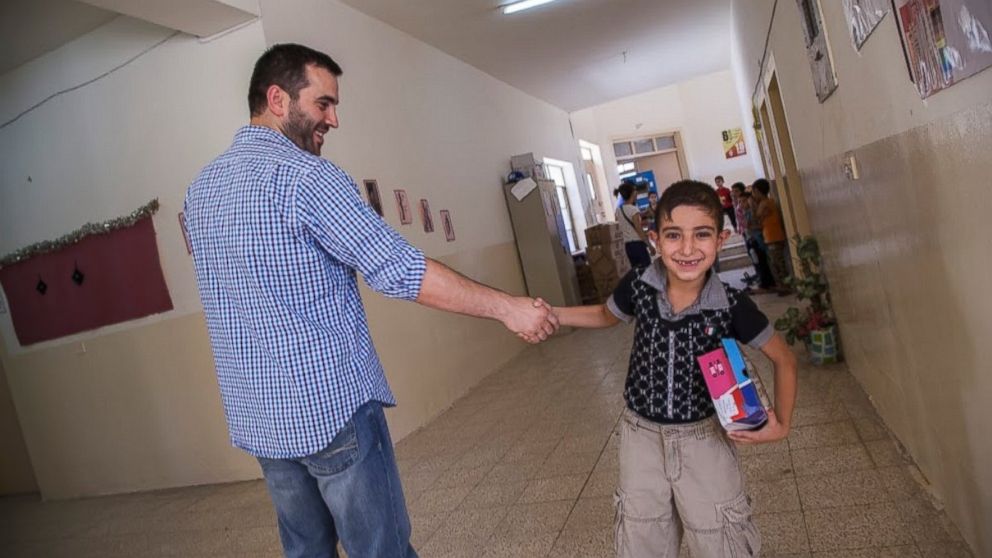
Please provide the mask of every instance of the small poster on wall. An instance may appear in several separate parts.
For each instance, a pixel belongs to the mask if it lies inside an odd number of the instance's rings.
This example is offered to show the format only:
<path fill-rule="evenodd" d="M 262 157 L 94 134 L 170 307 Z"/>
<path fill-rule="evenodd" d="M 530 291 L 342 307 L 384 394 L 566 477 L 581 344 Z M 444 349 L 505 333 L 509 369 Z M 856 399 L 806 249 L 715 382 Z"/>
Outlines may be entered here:
<path fill-rule="evenodd" d="M 394 193 L 401 224 L 407 225 L 413 223 L 413 217 L 406 190 L 398 189 L 393 191 Z"/>
<path fill-rule="evenodd" d="M 745 155 L 747 152 L 743 132 L 740 127 L 722 131 L 723 149 L 725 154 L 725 158 L 729 159 Z"/>
<path fill-rule="evenodd" d="M 843 4 L 845 16 L 855 49 L 859 51 L 870 35 L 890 10 L 890 0 L 844 0 Z"/>
<path fill-rule="evenodd" d="M 424 232 L 429 233 L 434 233 L 434 228 L 433 221 L 428 200 L 426 199 L 420 199 L 420 209 Z"/>
<path fill-rule="evenodd" d="M 364 180 L 364 184 L 368 201 L 369 204 L 380 217 L 384 216 L 378 185 L 376 180 L 369 179 Z"/>
<path fill-rule="evenodd" d="M 452 223 L 449 210 L 445 209 L 440 211 L 440 215 L 447 242 L 451 242 L 455 241 L 455 234 Z"/>
<path fill-rule="evenodd" d="M 901 37 L 912 81 L 916 84 L 919 95 L 925 98 L 987 68 L 992 65 L 992 41 L 988 32 L 992 25 L 992 5 L 986 0 L 894 0 Z"/>

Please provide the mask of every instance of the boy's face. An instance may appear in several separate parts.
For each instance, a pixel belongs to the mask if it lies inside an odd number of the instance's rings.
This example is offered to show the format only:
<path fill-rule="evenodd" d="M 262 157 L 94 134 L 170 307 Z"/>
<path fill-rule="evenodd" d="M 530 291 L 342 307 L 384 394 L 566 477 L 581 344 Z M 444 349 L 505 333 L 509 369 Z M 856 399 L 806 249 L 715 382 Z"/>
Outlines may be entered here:
<path fill-rule="evenodd" d="M 670 217 L 661 216 L 658 231 L 650 231 L 649 236 L 657 250 L 669 275 L 669 281 L 676 280 L 689 283 L 698 281 L 704 278 L 707 271 L 714 265 L 718 253 L 730 232 L 719 229 L 715 217 L 698 206 L 679 206 L 674 209 Z"/>

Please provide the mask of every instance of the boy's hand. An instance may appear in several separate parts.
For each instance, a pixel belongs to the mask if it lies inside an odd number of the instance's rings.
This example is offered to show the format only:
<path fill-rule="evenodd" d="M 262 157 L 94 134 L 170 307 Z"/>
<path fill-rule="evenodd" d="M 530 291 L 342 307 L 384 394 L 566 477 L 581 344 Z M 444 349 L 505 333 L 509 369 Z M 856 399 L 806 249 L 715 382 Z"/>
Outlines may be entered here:
<path fill-rule="evenodd" d="M 767 443 L 779 441 L 786 438 L 789 433 L 789 427 L 779 421 L 773 409 L 767 409 L 768 419 L 765 425 L 757 430 L 728 432 L 728 436 L 736 442 L 749 444 L 758 443 Z"/>

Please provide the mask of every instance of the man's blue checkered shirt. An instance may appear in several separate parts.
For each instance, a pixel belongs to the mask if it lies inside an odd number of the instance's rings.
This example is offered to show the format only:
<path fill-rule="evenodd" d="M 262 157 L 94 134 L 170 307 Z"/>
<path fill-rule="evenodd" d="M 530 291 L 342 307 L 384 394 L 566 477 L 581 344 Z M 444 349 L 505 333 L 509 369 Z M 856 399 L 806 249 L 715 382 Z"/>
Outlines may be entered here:
<path fill-rule="evenodd" d="M 198 286 L 206 317 L 221 394 L 233 444 L 258 457 L 289 458 L 309 455 L 326 447 L 359 406 L 373 399 L 387 405 L 396 404 L 372 343 L 356 280 L 357 270 L 371 288 L 392 298 L 417 299 L 426 265 L 424 255 L 382 221 L 361 198 L 353 179 L 334 164 L 303 151 L 279 132 L 265 127 L 247 126 L 238 131 L 231 147 L 203 169 L 186 193 L 185 212 Z"/>

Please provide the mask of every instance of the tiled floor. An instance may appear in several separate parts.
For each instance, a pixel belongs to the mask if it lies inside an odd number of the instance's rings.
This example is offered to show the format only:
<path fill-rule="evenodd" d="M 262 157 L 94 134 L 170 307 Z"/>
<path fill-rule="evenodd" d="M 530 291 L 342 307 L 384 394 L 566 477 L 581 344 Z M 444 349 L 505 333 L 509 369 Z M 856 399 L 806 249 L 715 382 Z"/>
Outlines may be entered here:
<path fill-rule="evenodd" d="M 398 443 L 397 452 L 413 525 L 414 543 L 422 557 L 607 557 L 613 555 L 613 495 L 618 469 L 616 429 L 632 329 L 622 326 L 605 332 L 577 331 L 528 350 L 485 381 L 428 426 Z M 867 557 L 963 557 L 971 556 L 948 518 L 932 506 L 913 466 L 904 460 L 862 391 L 843 365 L 815 368 L 803 365 L 800 371 L 800 391 L 791 438 L 775 445 L 742 448 L 742 457 L 766 556 Z M 273 512 L 261 481 L 43 504 L 30 497 L 0 499 L 0 557 L 280 556 L 280 550 Z M 771 315 L 784 310 L 784 300 L 766 296 L 758 301 Z M 761 358 L 754 358 L 770 390 L 771 374 Z"/>

